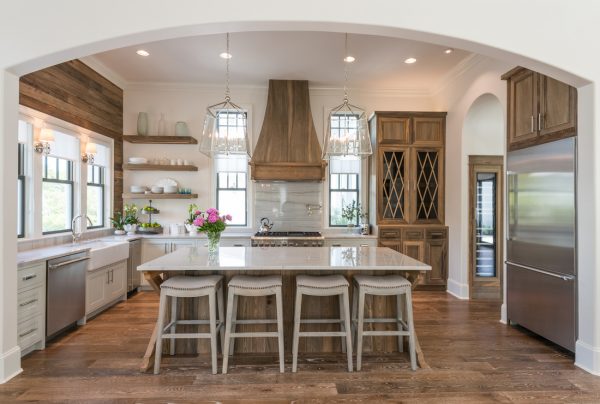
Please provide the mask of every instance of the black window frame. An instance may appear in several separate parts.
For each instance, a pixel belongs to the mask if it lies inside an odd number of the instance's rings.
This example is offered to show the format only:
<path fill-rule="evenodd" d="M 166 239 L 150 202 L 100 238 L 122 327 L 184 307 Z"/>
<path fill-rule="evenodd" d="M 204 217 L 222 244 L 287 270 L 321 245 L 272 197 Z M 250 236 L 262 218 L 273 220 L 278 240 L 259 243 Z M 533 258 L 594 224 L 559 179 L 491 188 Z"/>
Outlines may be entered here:
<path fill-rule="evenodd" d="M 332 193 L 343 193 L 356 192 L 356 203 L 359 204 L 360 202 L 360 173 L 341 173 L 329 172 L 329 210 L 328 214 L 329 218 L 329 227 L 347 227 L 349 224 L 332 224 Z M 343 189 L 339 187 L 335 189 L 332 189 L 332 176 L 335 175 L 356 176 L 356 188 L 347 188 Z M 359 219 L 358 214 L 354 224 L 358 227 L 360 217 Z M 348 187 L 348 177 L 346 177 L 346 184 Z M 338 182 L 339 185 L 339 179 Z"/>
<path fill-rule="evenodd" d="M 228 226 L 237 227 L 246 227 L 248 224 L 248 183 L 247 172 L 241 171 L 218 171 L 216 174 L 216 200 L 217 210 L 221 211 L 220 210 L 219 205 L 219 195 L 220 191 L 237 191 L 244 190 L 244 203 L 245 219 L 243 224 L 228 224 Z M 242 188 L 237 185 L 240 182 L 236 180 L 236 187 L 229 187 L 229 174 L 235 174 L 236 176 L 240 174 L 244 175 L 246 180 L 245 181 L 246 186 Z M 220 182 L 220 174 L 227 174 L 227 182 L 226 187 L 222 188 Z"/>
<path fill-rule="evenodd" d="M 42 187 L 44 182 L 66 184 L 71 186 L 71 204 L 70 211 L 71 215 L 70 220 L 72 222 L 74 215 L 74 208 L 75 184 L 73 179 L 74 163 L 72 160 L 49 155 L 43 155 Z M 56 159 L 56 179 L 48 178 L 48 158 L 52 158 Z M 60 167 L 59 163 L 60 159 L 68 162 L 67 176 L 68 180 L 60 180 Z M 42 235 L 56 234 L 71 231 L 71 228 L 42 232 Z M 42 223 L 42 229 L 43 227 L 43 221 Z"/>
<path fill-rule="evenodd" d="M 26 205 L 26 192 L 25 185 L 26 187 L 25 164 L 25 144 L 19 142 L 18 147 L 18 185 L 20 182 L 20 186 L 17 191 L 21 193 L 21 215 L 17 219 L 19 222 L 22 233 L 17 232 L 17 238 L 24 238 L 26 231 L 25 227 L 26 223 L 26 211 L 25 213 Z"/>
<path fill-rule="evenodd" d="M 87 227 L 87 229 L 97 229 L 105 227 L 106 223 L 105 210 L 106 206 L 105 183 L 106 174 L 105 173 L 106 167 L 98 165 L 89 165 L 87 170 L 91 170 L 92 174 L 92 183 L 89 182 L 89 174 L 88 176 L 88 180 L 86 183 L 86 205 L 89 194 L 87 191 L 89 186 L 97 187 L 101 189 L 102 200 L 101 217 L 101 221 L 100 225 L 92 226 Z M 98 168 L 98 175 L 99 177 L 97 181 L 94 168 Z M 87 212 L 87 205 L 86 210 Z"/>

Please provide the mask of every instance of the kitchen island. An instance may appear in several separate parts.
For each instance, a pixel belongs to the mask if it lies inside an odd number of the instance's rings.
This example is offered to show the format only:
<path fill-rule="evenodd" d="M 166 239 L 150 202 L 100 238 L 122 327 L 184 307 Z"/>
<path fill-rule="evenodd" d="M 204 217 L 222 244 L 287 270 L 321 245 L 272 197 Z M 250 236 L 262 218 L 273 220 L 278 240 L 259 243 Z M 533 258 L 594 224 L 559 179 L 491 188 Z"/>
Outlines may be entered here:
<path fill-rule="evenodd" d="M 283 277 L 284 340 L 286 353 L 291 352 L 295 290 L 295 277 L 299 274 L 322 275 L 335 273 L 345 275 L 352 284 L 352 276 L 356 273 L 372 275 L 402 274 L 415 285 L 423 272 L 431 270 L 430 266 L 386 247 L 221 247 L 216 254 L 210 254 L 205 247 L 180 249 L 144 264 L 138 267 L 152 287 L 159 293 L 161 283 L 170 276 L 184 273 L 188 275 L 222 274 L 226 285 L 231 277 L 238 274 L 264 275 L 277 273 Z M 263 298 L 241 298 L 237 318 L 244 319 L 275 317 L 275 302 L 273 297 Z M 339 307 L 337 297 L 319 298 L 308 296 L 302 312 L 303 318 L 333 318 L 339 316 Z M 396 304 L 389 297 L 371 296 L 364 301 L 368 317 L 394 317 Z M 261 353 L 277 351 L 277 340 L 265 338 L 253 338 L 236 341 L 235 353 Z M 302 339 L 299 348 L 300 352 L 341 352 L 340 338 Z M 397 351 L 397 337 L 373 337 L 364 339 L 364 352 L 388 352 Z M 207 304 L 201 304 L 195 299 L 180 299 L 178 311 L 184 318 L 207 318 Z M 179 340 L 176 346 L 177 354 L 190 354 L 209 351 L 208 341 L 199 340 Z M 156 326 L 141 366 L 142 371 L 147 370 L 151 363 L 156 335 Z M 265 325 L 239 325 L 239 330 L 254 331 Z M 421 367 L 427 367 L 417 341 L 417 358 Z M 333 330 L 335 325 L 315 324 L 323 330 Z M 390 330 L 394 324 L 377 324 Z M 164 347 L 166 353 L 169 348 L 165 342 Z M 354 292 L 350 287 L 350 299 Z M 225 287 L 225 300 L 227 291 Z"/>

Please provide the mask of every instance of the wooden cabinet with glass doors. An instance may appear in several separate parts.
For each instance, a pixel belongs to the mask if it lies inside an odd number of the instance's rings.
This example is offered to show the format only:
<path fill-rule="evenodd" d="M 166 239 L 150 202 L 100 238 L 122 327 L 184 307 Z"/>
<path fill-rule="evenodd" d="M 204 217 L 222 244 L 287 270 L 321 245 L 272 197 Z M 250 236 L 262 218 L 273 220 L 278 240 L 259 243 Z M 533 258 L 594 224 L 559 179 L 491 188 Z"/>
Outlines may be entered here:
<path fill-rule="evenodd" d="M 421 285 L 426 286 L 445 287 L 447 276 L 447 229 L 444 225 L 444 182 L 445 130 L 445 112 L 375 112 L 370 119 L 370 128 L 376 150 L 374 154 L 374 165 L 376 176 L 376 218 L 379 229 L 379 245 L 389 247 L 434 266 L 434 270 L 425 276 Z M 427 236 L 432 234 L 443 235 L 432 239 Z"/>

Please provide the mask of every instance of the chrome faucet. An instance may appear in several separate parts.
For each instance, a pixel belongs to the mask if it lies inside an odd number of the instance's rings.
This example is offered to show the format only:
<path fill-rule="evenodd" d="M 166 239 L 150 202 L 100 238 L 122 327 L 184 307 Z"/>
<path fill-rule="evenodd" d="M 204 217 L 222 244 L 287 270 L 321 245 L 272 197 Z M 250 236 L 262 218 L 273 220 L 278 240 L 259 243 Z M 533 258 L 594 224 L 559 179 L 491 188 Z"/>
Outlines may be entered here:
<path fill-rule="evenodd" d="M 72 220 L 71 226 L 72 236 L 73 243 L 77 243 L 81 237 L 83 232 L 81 230 L 81 226 L 79 233 L 76 233 L 75 228 L 77 219 L 83 218 L 83 215 L 80 214 L 75 216 Z M 90 218 L 86 215 L 86 217 L 87 221 L 91 227 L 93 224 Z"/>

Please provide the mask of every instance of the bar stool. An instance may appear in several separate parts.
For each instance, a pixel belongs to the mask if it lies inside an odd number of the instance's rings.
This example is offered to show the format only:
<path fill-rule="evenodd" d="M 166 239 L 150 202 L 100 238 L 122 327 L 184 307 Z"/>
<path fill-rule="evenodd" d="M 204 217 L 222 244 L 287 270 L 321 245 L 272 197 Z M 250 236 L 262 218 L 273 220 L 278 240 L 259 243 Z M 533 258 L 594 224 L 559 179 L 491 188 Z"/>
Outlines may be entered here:
<path fill-rule="evenodd" d="M 232 277 L 228 284 L 228 291 L 227 314 L 225 332 L 225 337 L 223 351 L 223 374 L 227 374 L 229 355 L 233 355 L 234 341 L 235 338 L 244 337 L 277 337 L 279 354 L 280 372 L 284 373 L 284 352 L 283 329 L 282 288 L 282 277 L 277 275 L 269 276 L 257 276 L 237 275 Z M 277 319 L 261 319 L 237 320 L 237 314 L 238 296 L 269 296 L 276 295 L 276 303 Z M 236 332 L 236 325 L 241 324 L 276 324 L 277 324 L 277 332 Z"/>
<path fill-rule="evenodd" d="M 159 374 L 162 351 L 162 339 L 171 339 L 170 355 L 175 355 L 175 340 L 179 338 L 209 338 L 211 341 L 212 373 L 217 374 L 217 331 L 221 337 L 221 345 L 223 346 L 223 334 L 222 329 L 224 318 L 222 279 L 222 275 L 211 275 L 207 276 L 179 276 L 171 277 L 161 284 L 159 315 L 157 326 L 158 330 L 156 344 L 154 374 Z M 209 304 L 209 320 L 177 320 L 177 298 L 190 298 L 208 296 Z M 210 333 L 176 333 L 176 325 L 206 325 L 210 325 Z M 170 322 L 164 326 L 168 297 L 171 297 L 171 315 Z M 219 319 L 215 319 L 217 310 Z"/>
<path fill-rule="evenodd" d="M 354 275 L 354 282 L 353 305 L 353 324 L 357 330 L 357 334 L 355 338 L 357 345 L 357 370 L 361 370 L 362 358 L 363 337 L 368 336 L 398 336 L 398 351 L 403 353 L 403 337 L 408 335 L 411 366 L 412 370 L 416 370 L 416 359 L 414 325 L 413 322 L 411 283 L 405 278 L 399 275 L 376 276 L 362 275 Z M 366 294 L 381 296 L 396 296 L 397 318 L 364 318 L 365 298 Z M 372 331 L 364 331 L 364 323 L 397 323 L 398 331 L 380 331 L 376 330 Z M 403 307 L 401 299 L 403 296 L 405 300 L 406 306 L 407 322 L 403 318 Z"/>
<path fill-rule="evenodd" d="M 352 349 L 351 328 L 349 304 L 349 284 L 345 277 L 341 275 L 318 276 L 298 275 L 296 278 L 296 293 L 294 323 L 293 346 L 293 360 L 292 371 L 297 372 L 297 364 L 299 337 L 313 337 L 336 336 L 342 337 L 342 351 L 347 353 L 348 371 L 352 373 Z M 339 296 L 340 319 L 301 319 L 301 313 L 302 295 L 321 296 Z M 300 332 L 300 326 L 302 323 L 340 324 L 340 331 L 306 332 L 308 331 Z"/>

